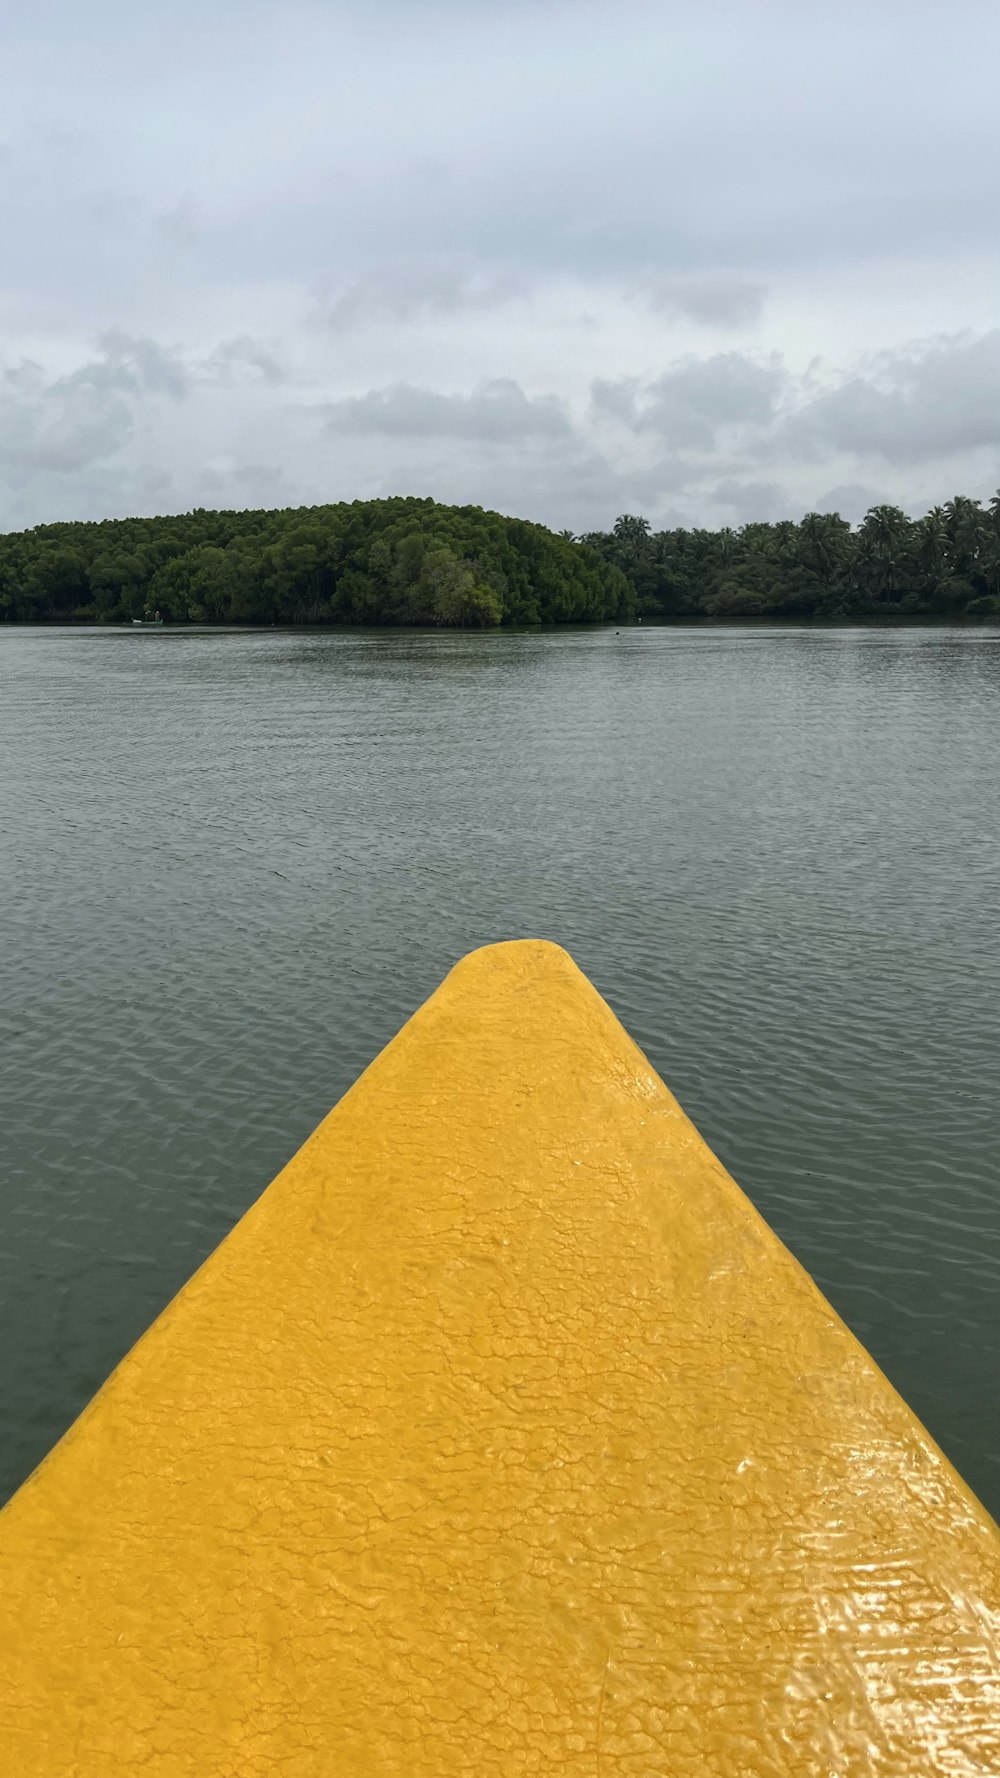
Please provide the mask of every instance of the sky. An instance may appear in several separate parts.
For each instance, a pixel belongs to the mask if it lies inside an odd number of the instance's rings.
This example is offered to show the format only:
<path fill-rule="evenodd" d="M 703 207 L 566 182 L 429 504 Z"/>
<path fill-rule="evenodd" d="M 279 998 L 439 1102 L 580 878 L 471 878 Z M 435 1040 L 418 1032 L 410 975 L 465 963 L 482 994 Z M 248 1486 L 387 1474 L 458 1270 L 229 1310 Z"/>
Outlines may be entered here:
<path fill-rule="evenodd" d="M 578 532 L 607 528 L 626 510 L 660 525 L 731 525 L 833 509 L 856 521 L 872 503 L 892 500 L 915 514 L 959 491 L 985 498 L 1000 482 L 1000 9 L 993 1 L 839 0 L 836 7 L 740 0 L 251 0 L 8 0 L 0 24 L 0 527 L 208 507 L 283 506 L 406 493 L 487 506 Z"/>

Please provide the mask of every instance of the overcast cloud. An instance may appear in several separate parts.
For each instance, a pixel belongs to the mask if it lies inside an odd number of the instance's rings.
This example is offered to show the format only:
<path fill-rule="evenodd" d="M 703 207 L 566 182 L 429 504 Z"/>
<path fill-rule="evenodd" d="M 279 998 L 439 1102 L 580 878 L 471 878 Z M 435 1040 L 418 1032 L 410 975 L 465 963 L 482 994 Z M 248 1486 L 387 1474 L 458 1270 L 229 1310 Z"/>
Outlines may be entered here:
<path fill-rule="evenodd" d="M 156 9 L 139 0 L 12 0 L 0 36 L 0 526 L 217 504 L 293 503 L 408 492 L 487 504 L 576 530 L 607 526 L 625 508 L 660 522 L 734 523 L 836 504 L 855 519 L 874 498 L 895 499 L 914 512 L 957 491 L 984 495 L 1000 482 L 1000 131 L 994 94 L 1000 15 L 995 5 L 846 0 L 835 8 L 722 0 L 701 8 L 666 0 L 183 0 Z"/>

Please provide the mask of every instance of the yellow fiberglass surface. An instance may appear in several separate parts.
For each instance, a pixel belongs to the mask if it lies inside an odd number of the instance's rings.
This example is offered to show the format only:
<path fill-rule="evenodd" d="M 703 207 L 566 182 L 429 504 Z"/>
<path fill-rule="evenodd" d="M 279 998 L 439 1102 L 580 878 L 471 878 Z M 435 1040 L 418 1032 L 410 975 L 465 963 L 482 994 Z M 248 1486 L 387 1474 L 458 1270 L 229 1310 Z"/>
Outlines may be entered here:
<path fill-rule="evenodd" d="M 472 953 L 404 1027 L 118 1368 L 71 1430 L 0 1516 L 0 1775 L 12 1778 L 523 1778 L 985 1778 L 1000 1771 L 1000 1539 L 994 1526 L 911 1413 L 716 1159 L 598 994 L 559 947 L 527 940 Z"/>

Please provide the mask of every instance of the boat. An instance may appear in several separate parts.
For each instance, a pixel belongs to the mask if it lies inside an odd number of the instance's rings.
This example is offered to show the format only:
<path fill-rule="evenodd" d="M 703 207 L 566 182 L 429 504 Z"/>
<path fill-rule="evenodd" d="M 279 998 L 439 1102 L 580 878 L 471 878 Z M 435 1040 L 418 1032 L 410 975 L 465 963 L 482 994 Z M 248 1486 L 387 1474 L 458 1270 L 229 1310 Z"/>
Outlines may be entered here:
<path fill-rule="evenodd" d="M 163 627 L 164 621 L 162 617 L 158 611 L 151 615 L 148 611 L 143 618 L 133 618 L 131 621 L 133 627 Z"/>
<path fill-rule="evenodd" d="M 588 1778 L 912 1778 L 1000 1771 L 1000 1532 L 907 1406 L 727 1173 L 595 989 L 558 946 L 526 939 L 466 957 L 374 1062 L 142 1338 L 0 1518 L 0 1770 L 22 1778 L 106 1778 L 115 1771 L 220 1778 L 439 1778 L 557 1772 Z"/>

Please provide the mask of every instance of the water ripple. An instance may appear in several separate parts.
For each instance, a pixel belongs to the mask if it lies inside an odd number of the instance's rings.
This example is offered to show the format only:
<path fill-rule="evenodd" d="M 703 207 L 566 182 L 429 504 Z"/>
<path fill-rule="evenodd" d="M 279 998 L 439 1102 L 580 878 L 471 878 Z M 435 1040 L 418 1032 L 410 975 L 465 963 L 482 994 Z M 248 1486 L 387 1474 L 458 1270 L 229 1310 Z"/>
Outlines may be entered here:
<path fill-rule="evenodd" d="M 987 633 L 643 630 L 524 635 L 0 632 L 0 882 L 6 919 L 0 967 L 5 1168 L 0 1213 L 1 1492 L 25 1475 L 138 1333 L 456 957 L 477 943 L 535 932 L 564 942 L 606 995 L 720 1153 L 993 1509 L 1000 1510 L 997 1379 L 1000 1374 L 1000 1137 L 995 1107 L 1000 1058 L 1000 859 L 995 765 L 1000 749 L 1000 639 Z"/>

